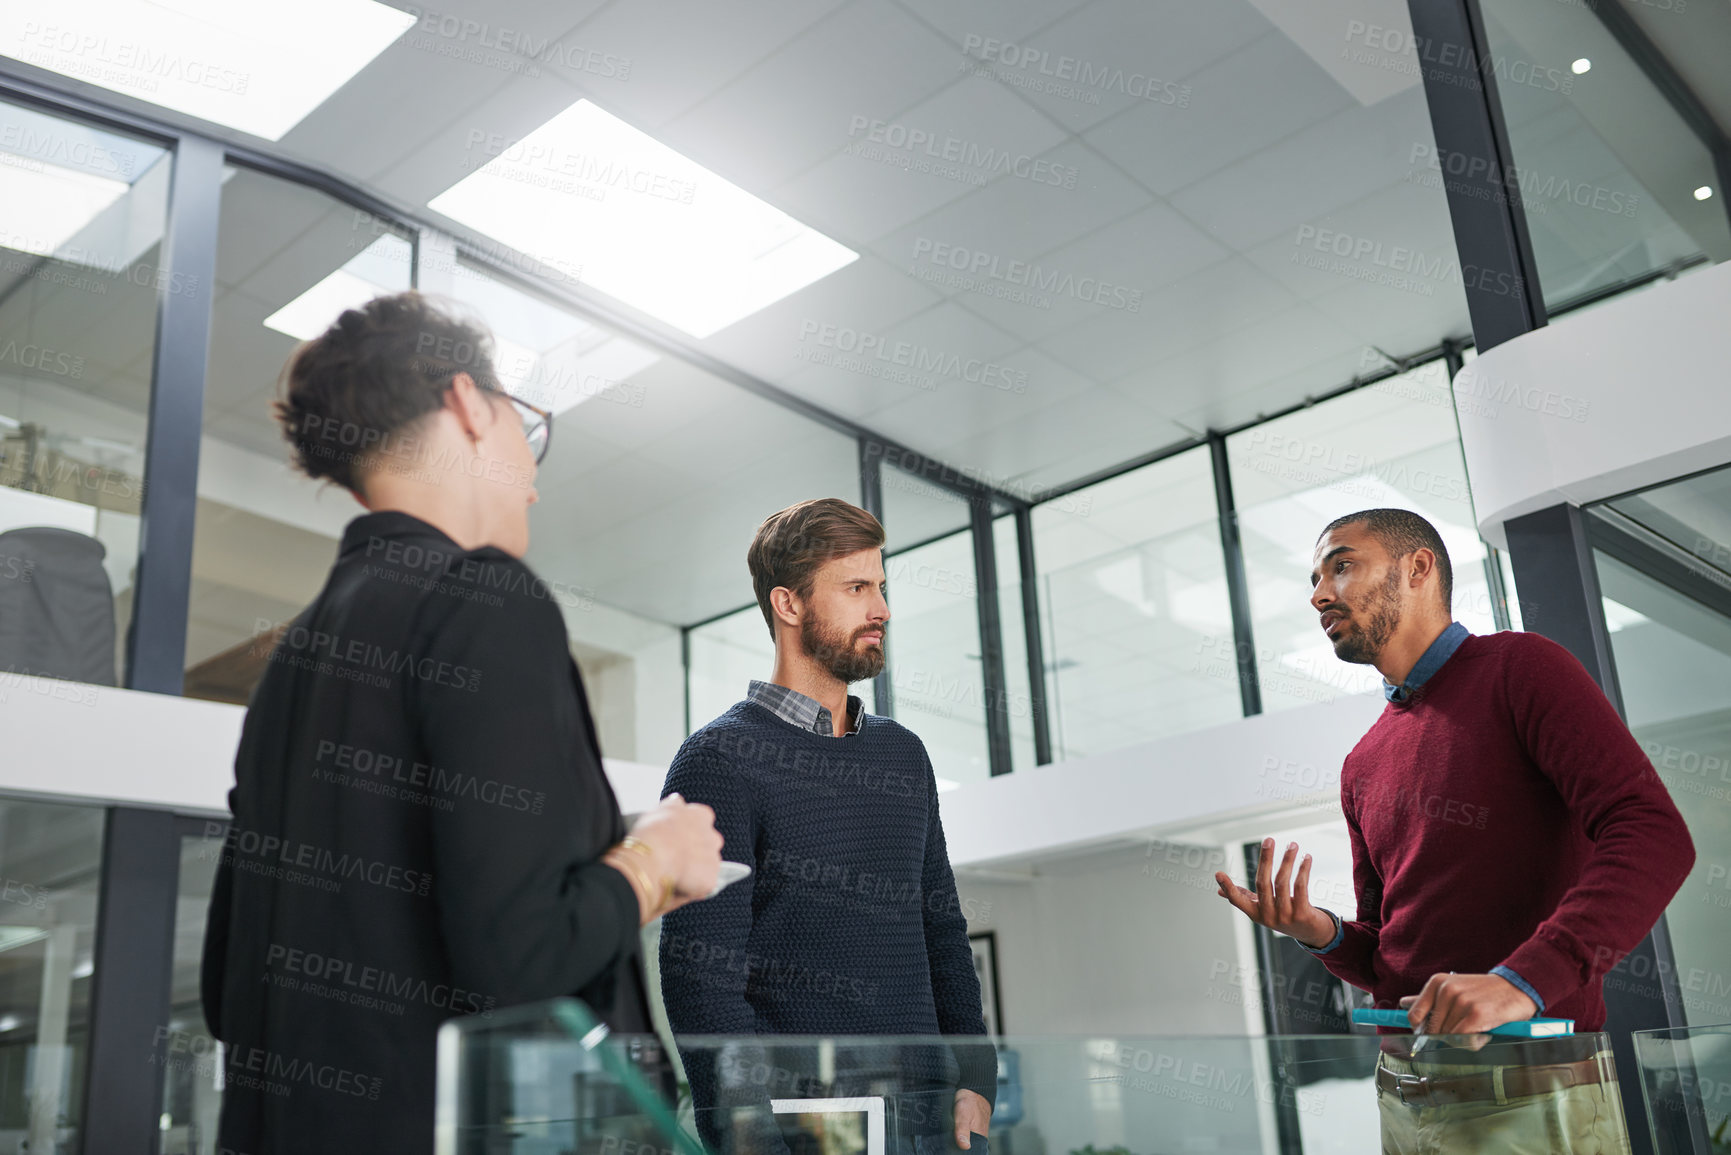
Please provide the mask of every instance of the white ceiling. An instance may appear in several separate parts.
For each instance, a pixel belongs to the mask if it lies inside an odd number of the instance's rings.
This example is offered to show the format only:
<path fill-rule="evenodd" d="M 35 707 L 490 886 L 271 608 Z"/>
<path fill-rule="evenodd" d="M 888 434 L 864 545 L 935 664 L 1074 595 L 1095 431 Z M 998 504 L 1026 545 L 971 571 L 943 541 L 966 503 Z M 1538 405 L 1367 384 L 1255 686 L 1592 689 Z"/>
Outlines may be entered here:
<path fill-rule="evenodd" d="M 1330 230 L 1369 245 L 1455 259 L 1446 201 L 1416 157 L 1433 141 L 1421 87 L 1388 83 L 1383 67 L 1338 58 L 1340 0 L 1306 0 L 1308 17 L 1273 24 L 1251 0 L 756 0 L 723 5 L 687 0 L 451 0 L 439 8 L 447 30 L 473 19 L 487 30 L 464 38 L 416 27 L 282 139 L 283 149 L 398 200 L 422 206 L 491 156 L 474 139 L 522 137 L 582 96 L 860 253 L 855 263 L 692 347 L 958 468 L 1023 492 L 1063 482 L 1164 445 L 1287 407 L 1363 372 L 1367 346 L 1404 354 L 1470 333 L 1460 280 L 1447 274 L 1388 287 L 1370 259 L 1336 265 L 1312 243 Z M 595 590 L 597 599 L 664 622 L 689 623 L 751 600 L 742 553 L 758 520 L 803 496 L 858 496 L 854 442 L 666 357 L 633 378 L 642 404 L 590 400 L 561 417 L 541 480 L 532 561 L 550 577 Z M 371 243 L 377 229 L 318 194 L 245 172 L 226 186 L 206 432 L 267 455 L 284 453 L 265 411 L 291 340 L 261 327 L 261 320 Z M 857 330 L 1025 373 L 1020 394 L 949 378 L 924 388 L 805 360 L 814 325 Z M 1073 168 L 1074 188 L 1002 175 L 953 180 L 849 153 L 863 117 Z M 1041 308 L 919 278 L 938 244 L 1133 289 L 1138 309 L 1114 309 L 1054 292 Z M 1164 82 L 1174 105 L 1096 87 L 1077 100 L 1029 89 L 1039 71 L 984 62 L 963 49 L 991 38 Z M 494 47 L 502 28 L 557 47 L 560 64 Z M 1366 0 L 1359 7 L 1405 26 L 1404 3 Z M 147 367 L 147 344 L 112 364 Z"/>

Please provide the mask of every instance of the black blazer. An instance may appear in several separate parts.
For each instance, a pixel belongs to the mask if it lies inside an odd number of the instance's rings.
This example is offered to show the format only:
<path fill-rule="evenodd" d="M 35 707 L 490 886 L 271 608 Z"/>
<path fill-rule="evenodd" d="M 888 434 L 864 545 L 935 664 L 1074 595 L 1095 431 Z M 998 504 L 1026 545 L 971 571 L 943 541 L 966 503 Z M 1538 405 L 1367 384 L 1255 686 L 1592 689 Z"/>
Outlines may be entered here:
<path fill-rule="evenodd" d="M 626 830 L 604 772 L 585 695 L 554 595 L 519 561 L 492 547 L 465 552 L 436 528 L 404 513 L 360 516 L 346 528 L 336 563 L 319 598 L 287 628 L 252 696 L 236 761 L 232 825 L 212 894 L 202 972 L 202 996 L 210 1031 L 227 1045 L 219 1148 L 253 1154 L 432 1152 L 436 1030 L 450 1017 L 571 993 L 622 1031 L 649 1028 L 638 961 L 639 904 L 627 880 L 598 859 Z"/>

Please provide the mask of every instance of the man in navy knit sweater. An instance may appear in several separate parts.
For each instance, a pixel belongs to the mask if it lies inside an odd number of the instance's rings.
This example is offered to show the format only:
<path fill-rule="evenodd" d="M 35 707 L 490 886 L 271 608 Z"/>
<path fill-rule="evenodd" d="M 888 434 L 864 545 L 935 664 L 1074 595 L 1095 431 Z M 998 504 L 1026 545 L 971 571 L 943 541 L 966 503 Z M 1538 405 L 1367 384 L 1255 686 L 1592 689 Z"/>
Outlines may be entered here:
<path fill-rule="evenodd" d="M 1294 938 L 1339 977 L 1372 993 L 1378 1006 L 1407 1008 L 1412 1028 L 1434 1034 L 1467 1034 L 1538 1015 L 1575 1019 L 1578 1031 L 1598 1031 L 1605 1021 L 1602 978 L 1651 929 L 1695 861 L 1689 832 L 1650 763 L 1594 680 L 1566 649 L 1536 634 L 1508 632 L 1478 638 L 1450 619 L 1451 566 L 1435 527 L 1409 510 L 1377 509 L 1343 517 L 1326 527 L 1315 549 L 1312 604 L 1338 657 L 1381 671 L 1388 705 L 1342 766 L 1341 799 L 1351 841 L 1358 918 L 1346 920 L 1307 901 L 1310 858 L 1290 843 L 1271 881 L 1274 841 L 1265 840 L 1254 892 L 1217 873 L 1221 895 L 1255 921 Z M 1627 1140 L 1609 1052 L 1580 1054 L 1574 1040 L 1520 1046 L 1518 1063 L 1499 1063 L 1495 1045 L 1477 1056 L 1455 1049 L 1447 1063 L 1384 1052 L 1377 1077 L 1384 1152 L 1627 1151 Z"/>
<path fill-rule="evenodd" d="M 757 598 L 776 646 L 772 679 L 751 682 L 746 698 L 688 738 L 674 759 L 663 790 L 714 808 L 725 858 L 752 866 L 754 874 L 706 902 L 670 913 L 661 930 L 661 982 L 668 1020 L 676 1035 L 984 1036 L 981 993 L 941 826 L 933 767 L 919 738 L 892 720 L 867 714 L 847 686 L 882 672 L 887 620 L 881 526 L 873 515 L 838 499 L 800 502 L 770 517 L 758 528 L 747 558 Z M 997 1063 L 991 1045 L 978 1037 L 967 1045 L 890 1048 L 896 1088 L 912 1096 L 896 1115 L 905 1141 L 917 1150 L 940 1148 L 946 1131 L 963 1150 L 989 1129 Z M 722 1110 L 742 1106 L 767 1110 L 767 1099 L 825 1094 L 799 1083 L 816 1071 L 754 1082 L 746 1074 L 776 1066 L 687 1048 L 684 1059 L 704 1139 L 724 1147 Z"/>

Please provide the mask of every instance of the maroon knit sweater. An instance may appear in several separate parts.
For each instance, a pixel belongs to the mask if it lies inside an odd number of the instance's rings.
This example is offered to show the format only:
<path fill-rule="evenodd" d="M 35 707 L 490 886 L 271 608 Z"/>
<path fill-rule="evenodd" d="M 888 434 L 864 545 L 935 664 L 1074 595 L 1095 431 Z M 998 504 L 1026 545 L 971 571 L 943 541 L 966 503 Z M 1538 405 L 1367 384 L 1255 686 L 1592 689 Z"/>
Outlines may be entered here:
<path fill-rule="evenodd" d="M 1397 1006 L 1400 996 L 1417 994 L 1435 972 L 1484 973 L 1501 963 L 1523 978 L 1545 999 L 1544 1015 L 1575 1019 L 1579 1030 L 1600 1030 L 1605 1019 L 1602 976 L 1650 930 L 1694 863 L 1694 847 L 1684 822 L 1642 750 L 1584 667 L 1563 647 L 1537 634 L 1504 632 L 1470 637 L 1406 703 L 1391 703 L 1343 762 L 1342 801 L 1352 841 L 1358 920 L 1345 922 L 1342 941 L 1321 959 L 1333 974 L 1373 994 L 1378 1006 Z"/>

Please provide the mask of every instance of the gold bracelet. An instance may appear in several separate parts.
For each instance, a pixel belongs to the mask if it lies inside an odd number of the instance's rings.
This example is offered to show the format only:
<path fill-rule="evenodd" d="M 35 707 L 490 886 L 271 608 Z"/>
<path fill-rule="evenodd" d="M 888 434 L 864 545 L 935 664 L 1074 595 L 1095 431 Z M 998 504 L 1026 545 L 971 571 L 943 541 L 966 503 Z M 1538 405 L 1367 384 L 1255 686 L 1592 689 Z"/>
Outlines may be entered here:
<path fill-rule="evenodd" d="M 646 858 L 654 858 L 653 848 L 641 840 L 628 834 L 618 845 L 625 850 L 636 852 Z"/>
<path fill-rule="evenodd" d="M 659 900 L 655 898 L 658 889 L 644 870 L 629 862 L 621 860 L 616 864 L 628 871 L 638 882 L 646 899 L 652 904 L 648 916 L 651 921 L 665 911 L 671 904 L 675 891 L 674 881 L 670 878 L 663 878 Z M 639 842 L 637 846 L 645 845 Z"/>

